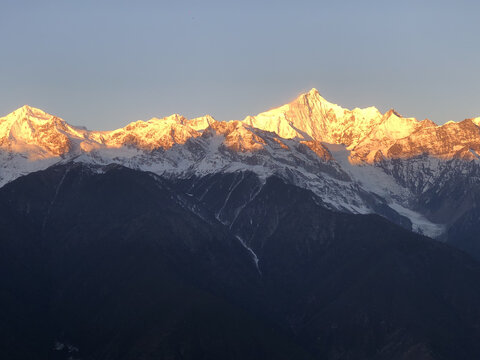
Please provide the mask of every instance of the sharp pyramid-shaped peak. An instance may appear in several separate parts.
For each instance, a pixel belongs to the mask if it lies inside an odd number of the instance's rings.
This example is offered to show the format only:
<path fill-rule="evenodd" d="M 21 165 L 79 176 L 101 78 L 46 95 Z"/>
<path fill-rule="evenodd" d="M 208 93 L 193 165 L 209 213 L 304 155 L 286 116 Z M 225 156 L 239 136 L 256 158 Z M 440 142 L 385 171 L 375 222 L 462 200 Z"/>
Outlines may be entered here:
<path fill-rule="evenodd" d="M 402 115 L 394 109 L 392 108 L 383 114 L 383 118 L 382 116 L 384 122 L 397 122 L 405 124 L 407 123 L 418 124 L 422 122 L 422 121 L 417 119 L 413 117 L 406 117 Z M 427 119 L 423 120 L 426 124 L 433 123 L 430 119 Z"/>
<path fill-rule="evenodd" d="M 43 110 L 26 104 L 14 111 L 15 112 L 20 112 L 37 113 L 42 113 L 46 114 L 47 113 Z"/>
<path fill-rule="evenodd" d="M 16 141 L 23 141 L 30 144 L 38 143 L 38 137 L 45 137 L 48 133 L 53 137 L 60 133 L 58 132 L 71 133 L 78 137 L 77 129 L 71 126 L 64 120 L 48 113 L 43 110 L 28 105 L 24 105 L 2 118 L 0 118 L 0 138 L 7 142 Z"/>
<path fill-rule="evenodd" d="M 420 124 L 425 127 L 438 127 L 438 125 L 433 121 L 427 118 L 423 119 L 425 120 L 420 121 Z"/>
<path fill-rule="evenodd" d="M 22 109 L 26 111 L 28 111 L 32 113 L 46 113 L 45 111 L 39 108 L 34 107 L 27 104 L 25 104 L 19 109 Z"/>
<path fill-rule="evenodd" d="M 405 117 L 401 115 L 393 109 L 389 109 L 383 116 L 381 126 L 383 135 L 390 139 L 395 140 L 403 138 L 408 136 L 411 134 L 421 126 L 420 121 L 414 118 L 409 117 Z M 426 122 L 425 125 L 429 125 Z"/>
<path fill-rule="evenodd" d="M 309 91 L 302 93 L 297 97 L 299 98 L 306 97 L 308 98 L 321 99 L 325 100 L 321 95 L 319 91 L 315 88 L 311 88 Z"/>
<path fill-rule="evenodd" d="M 43 110 L 33 107 L 30 106 L 26 104 L 21 107 L 13 111 L 13 113 L 27 113 L 40 112 L 44 112 Z"/>
<path fill-rule="evenodd" d="M 319 92 L 316 88 L 312 88 L 312 89 L 305 93 L 301 95 L 309 98 L 314 98 L 314 99 L 318 98 L 322 98 Z"/>
<path fill-rule="evenodd" d="M 313 88 L 311 90 L 300 95 L 295 99 L 287 104 L 245 119 L 244 121 L 251 126 L 264 130 L 275 132 L 281 137 L 290 138 L 313 139 L 330 143 L 340 143 L 348 145 L 355 144 L 380 122 L 382 115 L 377 109 L 373 107 L 362 109 L 349 110 L 328 101 L 320 95 L 317 89 Z"/>
<path fill-rule="evenodd" d="M 392 108 L 388 110 L 384 115 L 385 118 L 388 118 L 392 116 L 395 116 L 399 118 L 403 118 L 403 116 L 396 111 L 396 110 Z"/>
<path fill-rule="evenodd" d="M 43 120 L 54 118 L 54 116 L 44 111 L 44 110 L 27 105 L 23 105 L 23 106 L 15 110 L 6 116 L 5 117 L 5 118 L 16 119 L 31 118 L 35 118 Z"/>
<path fill-rule="evenodd" d="M 0 129 L 2 133 L 11 132 L 11 130 L 15 128 L 17 133 L 27 131 L 27 132 L 34 131 L 40 127 L 62 127 L 60 128 L 70 127 L 64 120 L 48 113 L 43 110 L 28 105 L 24 105 L 2 118 L 0 118 Z"/>
<path fill-rule="evenodd" d="M 305 105 L 315 103 L 321 102 L 322 103 L 331 104 L 331 103 L 321 96 L 319 92 L 316 88 L 313 88 L 309 91 L 301 94 L 293 101 L 290 104 L 300 103 Z"/>
<path fill-rule="evenodd" d="M 69 126 L 65 121 L 42 110 L 28 105 L 25 105 L 0 119 L 0 148 L 10 151 L 20 153 L 27 154 L 30 159 L 37 159 L 60 155 L 70 151 L 71 147 L 70 136 L 78 136 L 75 129 Z"/>

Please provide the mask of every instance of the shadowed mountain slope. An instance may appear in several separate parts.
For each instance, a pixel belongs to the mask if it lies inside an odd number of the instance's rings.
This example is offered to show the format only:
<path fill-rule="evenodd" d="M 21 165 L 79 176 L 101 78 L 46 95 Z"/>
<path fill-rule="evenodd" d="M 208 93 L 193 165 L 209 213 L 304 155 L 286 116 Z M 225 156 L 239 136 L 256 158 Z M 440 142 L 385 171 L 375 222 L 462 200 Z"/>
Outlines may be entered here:
<path fill-rule="evenodd" d="M 407 231 L 376 215 L 353 215 L 327 210 L 315 193 L 290 184 L 277 177 L 262 179 L 253 173 L 226 174 L 200 178 L 192 177 L 179 182 L 115 165 L 104 167 L 70 163 L 21 177 L 0 189 L 0 261 L 1 279 L 1 308 L 5 309 L 0 320 L 2 357 L 8 358 L 155 359 L 159 358 L 182 359 L 321 359 L 469 359 L 479 357 L 480 293 L 480 265 L 461 252 L 442 244 Z"/>

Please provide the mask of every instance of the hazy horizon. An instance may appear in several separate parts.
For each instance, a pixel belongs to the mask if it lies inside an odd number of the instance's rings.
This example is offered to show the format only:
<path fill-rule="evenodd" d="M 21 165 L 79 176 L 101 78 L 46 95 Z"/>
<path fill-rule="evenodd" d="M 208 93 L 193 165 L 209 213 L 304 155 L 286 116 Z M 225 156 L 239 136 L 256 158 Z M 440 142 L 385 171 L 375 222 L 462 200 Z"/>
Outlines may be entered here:
<path fill-rule="evenodd" d="M 349 1 L 339 3 L 304 1 L 290 2 L 282 1 L 272 2 L 186 1 L 171 3 L 141 1 L 129 6 L 125 1 L 86 2 L 44 1 L 5 1 L 0 13 L 0 27 L 4 52 L 1 70 L 0 111 L 2 117 L 25 104 L 36 107 L 63 118 L 72 125 L 82 125 L 94 130 L 109 130 L 123 126 L 130 122 L 178 113 L 190 118 L 209 114 L 218 120 L 240 119 L 285 104 L 314 86 L 326 100 L 346 108 L 375 106 L 383 113 L 392 107 L 405 117 L 428 118 L 439 124 L 480 116 L 480 75 L 476 64 L 480 51 L 475 45 L 480 34 L 476 21 L 480 5 L 474 2 L 405 2 L 401 3 L 370 1 L 360 3 Z"/>

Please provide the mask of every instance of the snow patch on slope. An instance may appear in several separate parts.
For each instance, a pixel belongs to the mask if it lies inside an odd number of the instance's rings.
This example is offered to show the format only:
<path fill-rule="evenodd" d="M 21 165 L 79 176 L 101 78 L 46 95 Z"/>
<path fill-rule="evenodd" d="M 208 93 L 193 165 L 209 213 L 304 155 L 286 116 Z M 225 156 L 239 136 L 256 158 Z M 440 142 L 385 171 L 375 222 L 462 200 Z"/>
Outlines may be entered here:
<path fill-rule="evenodd" d="M 363 189 L 389 199 L 406 199 L 410 194 L 409 190 L 399 185 L 394 179 L 379 168 L 368 164 L 352 164 L 350 161 L 350 156 L 351 152 L 344 145 L 330 144 L 324 143 L 334 158 L 340 165 L 342 169 L 350 175 L 352 179 L 360 185 Z"/>
<path fill-rule="evenodd" d="M 380 168 L 371 165 L 361 164 L 352 165 L 349 159 L 350 153 L 344 145 L 328 144 L 324 144 L 329 150 L 334 158 L 341 166 L 343 170 L 349 174 L 354 182 L 358 183 L 360 187 L 369 192 L 379 195 L 387 201 L 388 206 L 399 214 L 408 218 L 412 223 L 412 229 L 416 232 L 434 238 L 440 236 L 446 229 L 446 225 L 433 223 L 417 212 L 407 208 L 408 200 L 414 196 L 409 189 L 401 186 L 392 177 L 387 174 Z"/>
<path fill-rule="evenodd" d="M 423 216 L 419 213 L 412 210 L 406 208 L 402 206 L 397 203 L 392 203 L 388 206 L 400 214 L 410 219 L 412 223 L 413 231 L 434 238 L 436 238 L 446 231 L 446 226 L 442 224 L 437 224 L 430 221 Z"/>

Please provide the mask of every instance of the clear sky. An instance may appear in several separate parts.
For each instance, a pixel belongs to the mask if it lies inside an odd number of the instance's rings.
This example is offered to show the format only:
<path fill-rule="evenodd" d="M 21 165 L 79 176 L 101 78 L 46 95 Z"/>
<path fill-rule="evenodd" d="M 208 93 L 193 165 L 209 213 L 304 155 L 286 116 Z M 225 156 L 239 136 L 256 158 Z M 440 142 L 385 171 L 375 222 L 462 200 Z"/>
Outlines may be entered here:
<path fill-rule="evenodd" d="M 480 1 L 352 1 L 340 0 L 318 1 L 206 0 L 134 1 L 68 0 L 48 1 L 0 0 L 0 116 L 4 115 L 25 104 L 41 108 L 63 118 L 72 124 L 100 130 L 114 129 L 135 120 L 166 116 L 174 112 L 193 117 L 208 113 L 220 120 L 239 119 L 287 102 L 314 86 L 328 100 L 348 108 L 376 105 L 383 112 L 392 107 L 405 116 L 427 117 L 439 123 L 480 115 Z"/>

